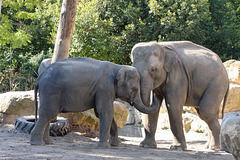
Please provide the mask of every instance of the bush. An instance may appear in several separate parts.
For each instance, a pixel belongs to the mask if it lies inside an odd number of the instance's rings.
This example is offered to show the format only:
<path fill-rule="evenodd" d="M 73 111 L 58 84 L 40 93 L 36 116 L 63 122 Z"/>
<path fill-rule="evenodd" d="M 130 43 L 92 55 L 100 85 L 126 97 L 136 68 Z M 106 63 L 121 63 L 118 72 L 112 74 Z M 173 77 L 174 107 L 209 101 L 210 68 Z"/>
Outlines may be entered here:
<path fill-rule="evenodd" d="M 6 55 L 11 55 L 4 58 L 6 59 L 0 59 L 5 63 L 1 63 L 1 69 L 0 78 L 1 76 L 0 83 L 0 93 L 6 92 L 9 91 L 17 91 L 32 90 L 34 86 L 34 83 L 38 75 L 38 68 L 42 60 L 46 58 L 52 57 L 52 51 L 50 48 L 48 52 L 46 52 L 42 51 L 40 54 L 34 55 L 33 56 L 29 53 L 24 56 L 23 55 L 19 55 L 16 60 L 14 54 L 10 53 L 6 53 Z"/>

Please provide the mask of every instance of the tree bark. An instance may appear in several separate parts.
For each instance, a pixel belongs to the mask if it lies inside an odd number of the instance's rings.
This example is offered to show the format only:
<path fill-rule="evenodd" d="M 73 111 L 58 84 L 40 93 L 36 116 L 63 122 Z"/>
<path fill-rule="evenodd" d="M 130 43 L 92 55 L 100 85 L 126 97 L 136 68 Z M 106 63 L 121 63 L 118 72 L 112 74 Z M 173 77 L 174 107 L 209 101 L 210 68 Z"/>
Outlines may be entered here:
<path fill-rule="evenodd" d="M 72 38 L 73 29 L 77 11 L 77 6 L 78 0 L 63 0 L 62 5 L 60 17 L 59 22 L 58 30 L 55 44 L 53 57 L 52 58 L 52 63 L 65 58 L 68 58 L 70 46 Z"/>

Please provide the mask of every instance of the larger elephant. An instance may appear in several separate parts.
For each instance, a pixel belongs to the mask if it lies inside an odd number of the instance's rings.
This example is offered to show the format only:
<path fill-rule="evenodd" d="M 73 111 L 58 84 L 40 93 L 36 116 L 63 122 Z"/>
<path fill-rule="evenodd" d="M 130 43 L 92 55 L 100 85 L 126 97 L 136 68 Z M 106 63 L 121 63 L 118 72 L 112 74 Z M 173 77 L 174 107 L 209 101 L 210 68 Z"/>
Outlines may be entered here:
<path fill-rule="evenodd" d="M 94 108 L 96 115 L 100 119 L 99 134 L 100 139 L 98 145 L 100 147 L 110 147 L 110 145 L 117 146 L 119 142 L 117 127 L 116 123 L 113 117 L 114 111 L 113 102 L 117 97 L 132 104 L 141 112 L 148 113 L 155 112 L 159 107 L 157 98 L 151 108 L 145 106 L 142 102 L 140 94 L 140 77 L 136 68 L 131 66 L 119 65 L 104 61 L 100 61 L 88 58 L 80 58 L 70 58 L 58 61 L 47 67 L 38 77 L 35 84 L 35 102 L 36 110 L 37 112 L 37 93 L 39 89 L 40 106 L 39 107 L 39 118 L 31 133 L 30 144 L 37 145 L 52 144 L 51 140 L 49 136 L 49 122 L 61 112 L 81 112 L 89 109 Z"/>
<path fill-rule="evenodd" d="M 206 48 L 188 41 L 170 41 L 168 42 L 153 42 L 139 43 L 134 46 L 131 53 L 131 57 L 133 64 L 139 71 L 141 82 L 141 96 L 145 105 L 148 105 L 150 101 L 149 94 L 153 90 L 161 105 L 163 98 L 165 100 L 169 116 L 170 126 L 173 136 L 173 143 L 170 149 L 177 149 L 186 150 L 187 148 L 183 129 L 182 118 L 182 109 L 184 105 L 195 107 L 200 118 L 206 122 L 209 128 L 209 139 L 206 145 L 208 148 L 215 149 L 219 148 L 219 138 L 220 126 L 218 119 L 219 107 L 223 99 L 225 104 L 228 91 L 229 82 L 226 70 L 217 54 Z M 156 112 L 145 116 L 145 138 L 139 146 L 155 148 L 156 146 L 155 135 L 159 113 L 160 112 Z"/>

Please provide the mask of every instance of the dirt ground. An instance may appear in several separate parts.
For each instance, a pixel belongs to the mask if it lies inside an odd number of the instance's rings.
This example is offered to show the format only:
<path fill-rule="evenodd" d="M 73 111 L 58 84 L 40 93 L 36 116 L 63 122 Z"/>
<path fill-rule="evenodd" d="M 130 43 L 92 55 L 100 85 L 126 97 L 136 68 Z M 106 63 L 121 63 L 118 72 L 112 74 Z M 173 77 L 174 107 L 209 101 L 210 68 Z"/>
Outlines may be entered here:
<path fill-rule="evenodd" d="M 0 124 L 0 159 L 23 160 L 43 159 L 52 160 L 72 160 L 83 159 L 87 160 L 98 159 L 119 159 L 136 160 L 142 159 L 173 160 L 177 159 L 180 160 L 232 160 L 232 155 L 221 151 L 213 151 L 204 149 L 204 145 L 207 141 L 207 137 L 203 134 L 191 132 L 192 133 L 185 133 L 188 147 L 188 151 L 175 151 L 169 150 L 171 143 L 171 132 L 164 130 L 158 131 L 156 137 L 158 145 L 157 149 L 153 149 L 143 148 L 139 147 L 139 144 L 143 138 L 131 137 L 119 136 L 122 140 L 122 144 L 118 147 L 113 147 L 109 149 L 100 149 L 95 147 L 99 138 L 88 138 L 83 136 L 78 132 L 71 132 L 66 135 L 62 137 L 52 137 L 54 144 L 45 146 L 33 146 L 29 144 L 30 135 L 28 134 L 16 132 L 14 129 L 14 125 Z"/>

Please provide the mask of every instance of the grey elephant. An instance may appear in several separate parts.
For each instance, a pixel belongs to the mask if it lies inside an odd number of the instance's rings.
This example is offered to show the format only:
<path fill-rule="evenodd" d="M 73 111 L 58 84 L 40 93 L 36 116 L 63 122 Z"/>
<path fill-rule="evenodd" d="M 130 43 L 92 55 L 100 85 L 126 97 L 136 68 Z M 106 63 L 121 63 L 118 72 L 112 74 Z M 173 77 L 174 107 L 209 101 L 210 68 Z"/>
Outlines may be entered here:
<path fill-rule="evenodd" d="M 209 138 L 206 147 L 212 149 L 219 149 L 219 139 L 220 125 L 218 121 L 219 106 L 224 98 L 223 107 L 223 111 L 225 105 L 228 92 L 229 82 L 226 70 L 217 54 L 206 48 L 188 41 L 170 41 L 168 42 L 155 42 L 139 43 L 134 46 L 131 53 L 132 65 L 138 69 L 140 75 L 141 83 L 140 87 L 142 100 L 145 105 L 149 104 L 149 97 L 151 90 L 153 90 L 161 105 L 163 99 L 165 99 L 166 105 L 168 112 L 171 130 L 173 134 L 173 143 L 170 149 L 185 150 L 187 149 L 183 128 L 182 119 L 182 109 L 184 105 L 189 106 L 193 106 L 202 120 L 206 122 L 209 128 Z M 156 148 L 155 134 L 157 125 L 157 120 L 159 115 L 159 111 L 145 116 L 145 138 L 139 146 L 146 147 Z"/>
<path fill-rule="evenodd" d="M 154 103 L 151 107 L 145 106 L 142 102 L 140 94 L 140 77 L 136 68 L 129 66 L 114 64 L 110 62 L 78 57 L 79 58 L 70 58 L 58 61 L 52 64 L 48 67 L 40 74 L 35 83 L 35 116 L 37 116 L 37 109 L 38 105 L 37 100 L 37 93 L 39 89 L 39 118 L 36 123 L 36 124 L 31 133 L 30 143 L 33 145 L 53 144 L 49 136 L 49 122 L 61 112 L 81 112 L 93 108 L 97 117 L 100 119 L 99 132 L 99 140 L 98 147 L 108 148 L 107 147 L 119 145 L 120 141 L 118 137 L 117 125 L 113 117 L 114 111 L 113 102 L 117 97 L 132 104 L 141 112 L 146 113 L 154 113 L 159 107 L 157 98 L 154 98 Z"/>

